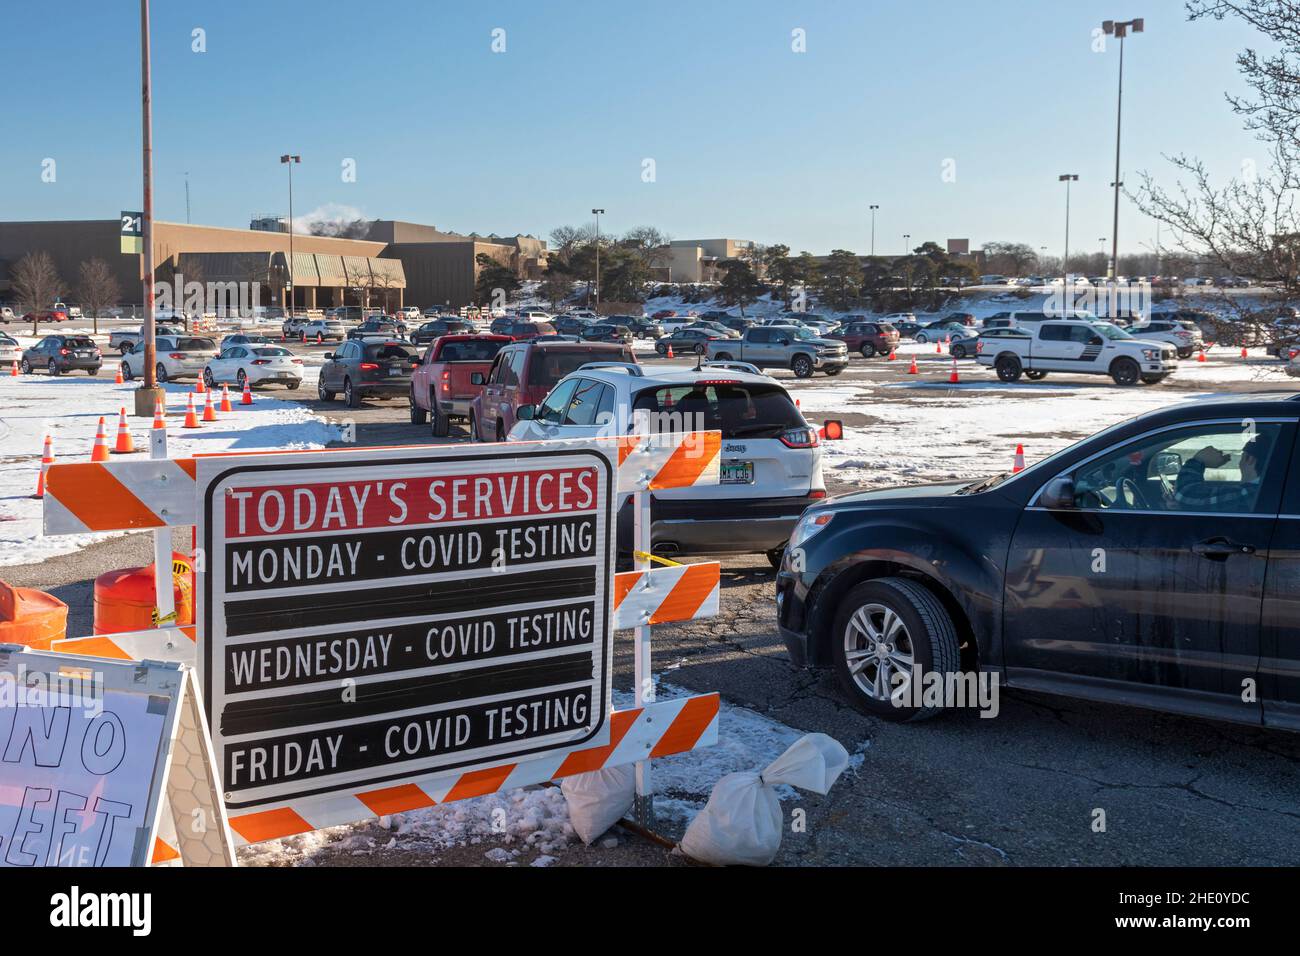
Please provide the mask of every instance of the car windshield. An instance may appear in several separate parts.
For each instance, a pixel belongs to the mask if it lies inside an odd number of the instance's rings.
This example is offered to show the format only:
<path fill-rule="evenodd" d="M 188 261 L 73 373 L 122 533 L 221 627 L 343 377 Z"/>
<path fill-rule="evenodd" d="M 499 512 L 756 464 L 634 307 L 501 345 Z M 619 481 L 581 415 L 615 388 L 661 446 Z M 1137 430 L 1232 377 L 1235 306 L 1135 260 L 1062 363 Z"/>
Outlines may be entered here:
<path fill-rule="evenodd" d="M 216 343 L 212 339 L 196 338 L 182 338 L 177 340 L 176 347 L 182 350 L 201 351 L 217 351 Z"/>
<path fill-rule="evenodd" d="M 288 356 L 293 354 L 286 349 L 279 347 L 265 347 L 253 349 L 254 354 L 261 357 L 275 357 Z"/>
<path fill-rule="evenodd" d="M 409 360 L 413 358 L 412 353 L 407 349 L 395 343 L 379 343 L 366 346 L 366 358 L 377 361 Z"/>
<path fill-rule="evenodd" d="M 1092 327 L 1105 338 L 1113 341 L 1134 338 L 1128 332 L 1110 323 L 1100 322 L 1091 323 Z"/>
<path fill-rule="evenodd" d="M 801 340 L 810 340 L 818 337 L 811 331 L 804 327 L 798 327 L 794 329 L 794 337 Z"/>
<path fill-rule="evenodd" d="M 469 361 L 484 362 L 491 361 L 505 344 L 509 344 L 503 341 L 483 340 L 467 340 L 469 341 L 449 342 L 443 344 L 441 351 L 437 357 L 437 361 Z"/>
<path fill-rule="evenodd" d="M 584 364 L 603 361 L 636 362 L 631 350 L 625 347 L 621 351 L 610 348 L 597 348 L 587 349 L 566 347 L 561 349 L 545 348 L 536 350 L 529 365 L 527 385 L 549 387 Z"/>
<path fill-rule="evenodd" d="M 633 410 L 651 413 L 651 432 L 672 432 L 698 430 L 720 430 L 724 439 L 776 437 L 784 431 L 805 425 L 801 414 L 785 391 L 779 385 L 741 382 L 699 382 L 645 389 L 636 396 Z"/>

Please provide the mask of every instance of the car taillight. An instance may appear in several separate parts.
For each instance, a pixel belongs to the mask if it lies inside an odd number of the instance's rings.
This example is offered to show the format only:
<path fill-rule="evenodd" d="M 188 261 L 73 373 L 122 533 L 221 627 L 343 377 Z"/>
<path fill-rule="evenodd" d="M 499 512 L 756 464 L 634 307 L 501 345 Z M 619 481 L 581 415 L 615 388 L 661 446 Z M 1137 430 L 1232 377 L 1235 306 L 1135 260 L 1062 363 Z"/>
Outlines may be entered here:
<path fill-rule="evenodd" d="M 443 391 L 450 392 L 450 370 L 443 370 L 441 377 L 441 386 Z"/>
<path fill-rule="evenodd" d="M 60 350 L 60 354 L 62 355 L 66 355 L 70 354 L 70 350 L 66 348 L 61 348 Z"/>
<path fill-rule="evenodd" d="M 174 353 L 169 353 L 169 357 L 176 360 L 182 360 L 188 357 L 186 353 L 182 353 L 172 352 Z"/>
<path fill-rule="evenodd" d="M 270 364 L 270 361 L 266 359 L 257 359 L 252 362 L 252 364 L 260 366 Z"/>
<path fill-rule="evenodd" d="M 360 364 L 360 369 L 364 371 L 368 371 L 377 370 L 380 366 L 376 363 L 372 363 L 364 362 Z"/>
<path fill-rule="evenodd" d="M 819 443 L 818 435 L 813 428 L 806 426 L 789 429 L 778 436 L 779 440 L 789 448 L 808 448 L 817 447 Z"/>
<path fill-rule="evenodd" d="M 292 364 L 303 365 L 303 360 L 295 358 L 291 360 Z"/>
<path fill-rule="evenodd" d="M 827 497 L 827 492 L 825 489 L 811 490 L 809 497 L 813 499 L 823 499 Z"/>

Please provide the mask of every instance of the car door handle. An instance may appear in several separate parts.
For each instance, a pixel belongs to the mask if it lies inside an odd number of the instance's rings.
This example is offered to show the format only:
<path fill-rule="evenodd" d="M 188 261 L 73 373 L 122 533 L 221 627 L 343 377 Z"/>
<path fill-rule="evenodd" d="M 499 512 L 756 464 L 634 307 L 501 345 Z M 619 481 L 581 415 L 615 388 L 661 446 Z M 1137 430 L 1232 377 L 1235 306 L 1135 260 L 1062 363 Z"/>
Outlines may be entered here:
<path fill-rule="evenodd" d="M 1224 560 L 1232 555 L 1245 554 L 1254 554 L 1256 550 L 1255 546 L 1231 541 L 1223 537 L 1213 537 L 1196 543 L 1191 547 L 1194 553 L 1206 558 L 1214 560 Z"/>

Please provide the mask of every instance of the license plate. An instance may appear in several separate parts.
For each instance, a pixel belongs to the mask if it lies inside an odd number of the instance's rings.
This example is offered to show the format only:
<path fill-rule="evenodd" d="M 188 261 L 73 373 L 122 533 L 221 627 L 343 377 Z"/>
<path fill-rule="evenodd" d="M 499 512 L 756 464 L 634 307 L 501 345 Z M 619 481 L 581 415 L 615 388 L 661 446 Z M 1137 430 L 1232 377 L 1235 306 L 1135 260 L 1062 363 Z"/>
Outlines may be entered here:
<path fill-rule="evenodd" d="M 387 374 L 390 376 L 399 376 L 403 374 L 405 370 L 399 367 L 390 367 Z"/>
<path fill-rule="evenodd" d="M 719 481 L 723 484 L 752 484 L 754 480 L 754 466 L 752 462 L 744 461 L 735 461 L 729 462 L 723 461 L 720 466 L 720 474 Z"/>

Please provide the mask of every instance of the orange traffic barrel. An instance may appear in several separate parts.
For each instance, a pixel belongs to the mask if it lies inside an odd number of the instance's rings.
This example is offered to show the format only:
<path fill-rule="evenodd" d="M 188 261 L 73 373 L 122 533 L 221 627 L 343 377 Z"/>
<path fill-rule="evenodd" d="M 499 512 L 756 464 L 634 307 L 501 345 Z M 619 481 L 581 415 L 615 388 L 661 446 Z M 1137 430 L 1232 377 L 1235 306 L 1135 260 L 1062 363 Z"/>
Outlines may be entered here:
<path fill-rule="evenodd" d="M 0 643 L 12 643 L 24 645 L 40 650 L 49 650 L 52 641 L 63 639 L 66 635 L 68 608 L 66 604 L 48 593 L 33 589 L 11 586 L 0 580 Z"/>
<path fill-rule="evenodd" d="M 94 588 L 94 616 L 93 633 L 99 635 L 151 629 L 156 626 L 155 576 L 153 564 L 142 567 L 130 568 L 107 572 L 96 578 Z M 192 562 L 189 556 L 179 552 L 172 552 L 173 594 L 177 617 L 173 623 L 180 625 L 194 624 L 194 579 Z"/>

